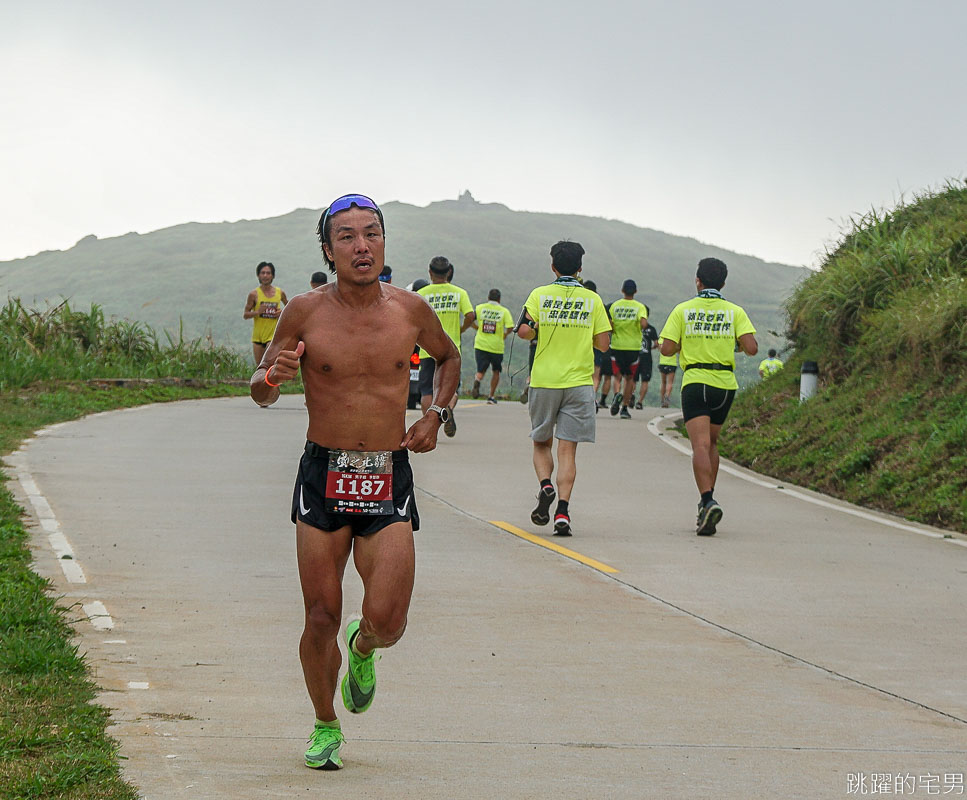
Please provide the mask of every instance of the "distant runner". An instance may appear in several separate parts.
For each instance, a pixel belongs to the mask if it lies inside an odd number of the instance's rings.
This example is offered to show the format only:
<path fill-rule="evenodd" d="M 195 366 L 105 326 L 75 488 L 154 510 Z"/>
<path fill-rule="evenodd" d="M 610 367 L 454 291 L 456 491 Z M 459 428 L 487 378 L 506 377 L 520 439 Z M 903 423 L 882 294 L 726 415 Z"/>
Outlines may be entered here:
<path fill-rule="evenodd" d="M 657 347 L 658 335 L 657 331 L 653 325 L 649 324 L 642 331 L 641 347 L 635 380 L 641 384 L 635 409 L 642 410 L 653 372 L 653 360 L 652 351 Z"/>
<path fill-rule="evenodd" d="M 491 369 L 491 383 L 487 404 L 496 404 L 495 393 L 500 380 L 506 337 L 513 332 L 514 321 L 509 310 L 500 304 L 501 292 L 495 288 L 488 293 L 488 302 L 476 305 L 473 325 L 477 330 L 474 343 L 476 366 L 476 372 L 471 393 L 472 398 L 480 397 L 480 384 L 488 367 Z"/>
<path fill-rule="evenodd" d="M 659 364 L 658 368 L 660 379 L 660 407 L 665 408 L 669 408 L 671 395 L 673 391 L 675 375 L 677 370 L 678 359 L 677 355 L 665 355 L 661 347 L 662 341 L 659 337 Z"/>
<path fill-rule="evenodd" d="M 472 325 L 475 315 L 468 293 L 463 289 L 449 282 L 453 272 L 453 268 L 448 259 L 442 256 L 436 256 L 430 261 L 428 270 L 431 283 L 417 291 L 427 301 L 439 317 L 444 329 L 453 341 L 459 354 L 461 348 L 461 333 Z M 435 385 L 434 380 L 435 361 L 422 347 L 419 353 L 420 363 L 420 383 L 421 403 L 424 413 L 429 408 Z M 452 397 L 445 399 L 449 414 L 444 426 L 444 433 L 451 438 L 457 433 L 454 409 L 457 402 L 456 388 Z M 461 314 L 464 318 L 461 325 Z"/>
<path fill-rule="evenodd" d="M 272 340 L 280 314 L 288 301 L 285 292 L 273 285 L 276 273 L 274 265 L 270 262 L 263 261 L 258 264 L 256 271 L 260 285 L 249 293 L 243 313 L 243 319 L 253 319 L 252 345 L 255 364 L 259 364 L 268 345 Z"/>
<path fill-rule="evenodd" d="M 719 465 L 718 439 L 738 387 L 734 373 L 736 346 L 751 357 L 758 351 L 754 326 L 742 308 L 724 299 L 721 294 L 727 275 L 727 266 L 717 258 L 704 258 L 699 263 L 695 280 L 698 296 L 679 304 L 672 310 L 661 332 L 663 355 L 670 356 L 678 352 L 683 371 L 681 402 L 685 425 L 692 448 L 693 473 L 700 495 L 696 525 L 697 535 L 713 535 L 724 512 L 713 496 Z"/>
<path fill-rule="evenodd" d="M 642 333 L 648 324 L 648 310 L 642 303 L 634 299 L 637 289 L 636 282 L 629 278 L 624 281 L 621 288 L 623 297 L 611 304 L 610 313 L 613 330 L 611 341 L 611 351 L 619 376 L 616 381 L 620 381 L 610 407 L 610 412 L 613 417 L 619 413 L 622 419 L 630 419 L 629 404 L 634 402 L 634 375 L 639 359 Z"/>
<path fill-rule="evenodd" d="M 760 378 L 764 379 L 770 377 L 780 371 L 784 365 L 782 361 L 777 356 L 777 351 L 774 349 L 769 349 L 767 358 L 762 360 L 758 367 Z"/>
<path fill-rule="evenodd" d="M 592 382 L 593 366 L 592 347 L 602 351 L 608 348 L 610 326 L 600 297 L 582 286 L 576 278 L 582 268 L 583 247 L 576 242 L 560 241 L 551 248 L 551 269 L 557 278 L 553 283 L 538 287 L 531 292 L 525 304 L 524 322 L 517 331 L 521 339 L 538 341 L 531 378 L 528 403 L 533 444 L 533 461 L 540 487 L 531 520 L 536 525 L 546 525 L 550 520 L 549 509 L 555 498 L 559 498 L 554 517 L 554 535 L 571 536 L 569 501 L 576 475 L 576 450 L 579 442 L 593 442 L 595 438 L 595 408 Z M 555 436 L 558 440 L 557 493 L 551 479 L 554 469 L 552 443 Z"/>
<path fill-rule="evenodd" d="M 340 689 L 344 705 L 351 713 L 362 713 L 370 707 L 375 693 L 375 649 L 393 646 L 404 633 L 414 580 L 414 531 L 420 527 L 407 451 L 422 453 L 435 449 L 438 429 L 448 416 L 442 404 L 456 389 L 460 368 L 459 353 L 430 307 L 413 293 L 377 280 L 384 263 L 384 227 L 382 213 L 371 198 L 349 194 L 334 201 L 321 217 L 318 228 L 324 258 L 338 281 L 294 297 L 280 319 L 276 335 L 251 380 L 251 395 L 261 405 L 278 400 L 278 385 L 294 378 L 302 365 L 309 422 L 307 440 L 299 466 L 291 507 L 305 615 L 300 657 L 316 720 L 304 761 L 307 767 L 331 771 L 343 766 L 339 751 L 344 739 L 333 703 L 342 657 L 337 643 L 343 611 L 342 580 L 350 553 L 363 584 L 362 619 L 349 621 L 345 636 L 349 664 Z M 436 359 L 433 402 L 426 414 L 406 430 L 405 418 L 410 356 L 417 341 Z"/>

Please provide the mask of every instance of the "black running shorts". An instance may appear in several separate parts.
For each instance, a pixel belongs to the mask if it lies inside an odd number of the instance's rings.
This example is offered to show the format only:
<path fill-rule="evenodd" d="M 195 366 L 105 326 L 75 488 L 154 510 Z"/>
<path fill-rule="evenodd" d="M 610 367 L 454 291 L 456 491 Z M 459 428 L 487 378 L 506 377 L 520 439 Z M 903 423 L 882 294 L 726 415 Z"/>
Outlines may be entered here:
<path fill-rule="evenodd" d="M 594 366 L 606 370 L 605 374 L 610 374 L 611 366 L 611 354 L 610 350 L 602 352 L 595 348 L 593 351 L 594 357 Z"/>
<path fill-rule="evenodd" d="M 637 365 L 640 351 L 638 350 L 617 350 L 613 349 L 611 351 L 617 370 L 616 374 L 620 374 L 624 376 L 633 376 L 635 369 Z"/>
<path fill-rule="evenodd" d="M 486 351 L 475 348 L 475 353 L 476 369 L 477 373 L 484 373 L 489 366 L 494 373 L 500 373 L 502 369 L 503 354 Z"/>
<path fill-rule="evenodd" d="M 692 383 L 685 386 L 681 391 L 681 405 L 685 422 L 700 416 L 708 416 L 712 425 L 721 425 L 725 422 L 735 395 L 735 390 L 728 390 L 699 383 Z"/>
<path fill-rule="evenodd" d="M 659 373 L 664 374 L 669 374 L 673 375 L 676 373 L 677 367 L 676 365 L 659 364 L 658 369 Z"/>
<path fill-rule="evenodd" d="M 640 381 L 648 384 L 652 380 L 653 366 L 653 358 L 650 352 L 641 351 L 639 354 L 638 367 L 635 377 L 636 381 Z"/>
<path fill-rule="evenodd" d="M 325 511 L 325 491 L 329 460 L 329 449 L 307 442 L 306 451 L 301 458 L 292 500 L 291 520 L 294 524 L 297 519 L 319 530 L 331 532 L 351 525 L 353 536 L 364 536 L 374 533 L 391 524 L 410 521 L 414 532 L 419 530 L 419 517 L 416 505 L 413 475 L 408 460 L 408 450 L 393 451 L 393 504 L 395 513 L 386 515 L 349 514 L 330 514 Z"/>

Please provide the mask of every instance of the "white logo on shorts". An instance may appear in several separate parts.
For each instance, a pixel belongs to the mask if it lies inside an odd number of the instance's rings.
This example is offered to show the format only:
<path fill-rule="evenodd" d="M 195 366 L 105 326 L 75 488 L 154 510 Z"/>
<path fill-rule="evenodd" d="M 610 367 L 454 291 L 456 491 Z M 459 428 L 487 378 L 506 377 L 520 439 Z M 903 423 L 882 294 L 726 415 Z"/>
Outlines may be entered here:
<path fill-rule="evenodd" d="M 301 515 L 305 516 L 310 513 L 310 509 L 306 508 L 304 504 L 303 493 L 303 489 L 304 488 L 300 487 L 300 492 L 299 501 L 300 511 Z"/>
<path fill-rule="evenodd" d="M 396 509 L 399 516 L 405 517 L 408 504 L 411 496 L 408 496 L 402 507 Z"/>

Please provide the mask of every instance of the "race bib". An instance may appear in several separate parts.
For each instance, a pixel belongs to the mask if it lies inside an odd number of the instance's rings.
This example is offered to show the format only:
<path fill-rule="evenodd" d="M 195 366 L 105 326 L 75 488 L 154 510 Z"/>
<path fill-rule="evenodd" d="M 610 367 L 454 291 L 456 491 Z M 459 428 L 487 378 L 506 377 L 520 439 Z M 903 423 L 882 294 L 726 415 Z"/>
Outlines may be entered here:
<path fill-rule="evenodd" d="M 392 490 L 392 453 L 388 451 L 375 451 L 365 452 L 330 449 L 325 494 L 325 510 L 330 513 L 354 513 L 374 515 L 390 515 L 394 513 Z"/>
<path fill-rule="evenodd" d="M 484 321 L 482 324 L 482 332 L 485 334 L 492 334 L 496 333 L 497 326 L 495 321 Z"/>

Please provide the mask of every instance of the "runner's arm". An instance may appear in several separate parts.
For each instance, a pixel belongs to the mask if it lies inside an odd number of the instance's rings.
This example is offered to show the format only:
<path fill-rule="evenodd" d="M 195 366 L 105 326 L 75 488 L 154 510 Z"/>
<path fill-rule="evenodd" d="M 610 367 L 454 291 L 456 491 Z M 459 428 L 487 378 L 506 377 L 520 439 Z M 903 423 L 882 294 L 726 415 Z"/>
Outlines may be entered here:
<path fill-rule="evenodd" d="M 758 351 L 758 345 L 753 333 L 746 333 L 739 337 L 738 340 L 739 348 L 745 353 L 750 356 L 755 356 Z"/>
<path fill-rule="evenodd" d="M 601 352 L 607 352 L 610 346 L 611 336 L 610 331 L 604 331 L 594 335 L 593 340 L 593 347 Z"/>
<path fill-rule="evenodd" d="M 680 346 L 678 342 L 666 337 L 661 340 L 660 351 L 661 355 L 668 356 L 674 355 L 680 351 Z"/>
<path fill-rule="evenodd" d="M 472 326 L 472 327 L 476 328 L 475 322 L 476 318 L 476 315 L 474 311 L 470 311 L 465 314 L 460 332 L 462 333 Z"/>
<path fill-rule="evenodd" d="M 444 330 L 436 313 L 424 302 L 415 309 L 422 328 L 417 338 L 417 342 L 436 362 L 433 385 L 432 405 L 447 407 L 455 393 L 459 382 L 461 358 L 456 346 Z M 417 453 L 427 452 L 436 448 L 437 434 L 442 421 L 436 412 L 428 412 L 413 424 L 405 434 L 400 446 Z"/>
<path fill-rule="evenodd" d="M 266 384 L 266 377 L 274 384 L 280 384 L 295 377 L 298 372 L 304 350 L 300 334 L 303 315 L 301 305 L 295 303 L 282 311 L 274 336 L 250 381 L 250 392 L 253 399 L 261 405 L 273 404 L 280 396 L 280 389 Z"/>
<path fill-rule="evenodd" d="M 243 313 L 243 319 L 250 319 L 256 316 L 258 312 L 255 310 L 255 306 L 257 299 L 257 290 L 254 290 L 249 293 Z"/>

